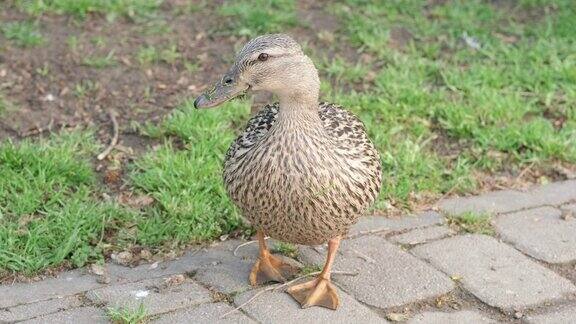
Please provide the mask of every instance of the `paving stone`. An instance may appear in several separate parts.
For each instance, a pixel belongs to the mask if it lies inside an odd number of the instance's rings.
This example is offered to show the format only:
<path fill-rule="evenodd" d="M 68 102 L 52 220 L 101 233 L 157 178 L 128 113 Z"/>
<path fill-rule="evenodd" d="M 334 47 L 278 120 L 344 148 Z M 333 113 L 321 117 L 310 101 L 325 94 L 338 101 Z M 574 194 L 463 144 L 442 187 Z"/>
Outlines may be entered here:
<path fill-rule="evenodd" d="M 424 258 L 443 271 L 453 277 L 458 277 L 463 287 L 488 304 L 506 310 L 526 307 L 547 301 L 561 298 L 576 291 L 576 287 L 566 279 L 561 277 L 550 270 L 534 262 L 513 248 L 490 237 L 482 235 L 466 235 L 441 240 L 418 246 L 411 250 L 416 255 Z"/>
<path fill-rule="evenodd" d="M 333 275 L 334 281 L 341 285 L 343 289 L 352 294 L 359 300 L 367 304 L 381 308 L 399 306 L 444 294 L 455 288 L 453 282 L 446 276 L 422 261 L 378 236 L 364 236 L 355 239 L 343 241 L 342 246 L 335 260 L 334 270 L 343 271 L 356 271 L 360 274 L 355 276 Z M 326 254 L 317 254 L 309 256 L 310 263 L 323 264 Z"/>
<path fill-rule="evenodd" d="M 485 324 L 498 323 L 498 322 L 487 318 L 475 311 L 463 310 L 464 311 L 452 312 L 448 313 L 444 312 L 427 312 L 417 315 L 407 322 L 410 324 L 459 324 L 464 323 Z"/>
<path fill-rule="evenodd" d="M 443 216 L 433 211 L 428 211 L 419 214 L 393 218 L 389 218 L 382 216 L 369 216 L 361 217 L 358 222 L 350 230 L 348 235 L 353 237 L 353 236 L 358 235 L 364 232 L 373 231 L 391 232 L 423 227 L 440 224 L 444 222 Z"/>
<path fill-rule="evenodd" d="M 501 191 L 492 192 L 477 196 L 452 198 L 443 200 L 439 202 L 440 209 L 445 213 L 452 215 L 459 215 L 467 212 L 495 214 L 516 211 L 521 209 L 537 207 L 543 203 L 534 199 L 527 193 L 510 190 L 503 190 Z"/>
<path fill-rule="evenodd" d="M 240 311 L 237 311 L 230 314 L 223 318 L 221 316 L 233 310 L 234 308 L 227 304 L 223 303 L 207 303 L 187 309 L 184 309 L 162 315 L 150 323 L 159 324 L 187 324 L 192 322 L 197 324 L 226 323 L 256 323 Z"/>
<path fill-rule="evenodd" d="M 339 288 L 340 307 L 335 311 L 320 307 L 313 307 L 302 309 L 298 303 L 290 296 L 285 292 L 280 291 L 276 292 L 269 291 L 262 294 L 248 304 L 243 307 L 244 311 L 253 318 L 263 323 L 287 323 L 291 322 L 302 323 L 384 323 L 388 322 L 369 309 L 359 303 Z M 234 301 L 237 306 L 241 305 L 247 301 L 259 291 L 257 290 L 252 290 L 237 296 Z"/>
<path fill-rule="evenodd" d="M 109 323 L 105 311 L 94 307 L 82 307 L 68 310 L 28 320 L 20 323 L 33 324 L 44 324 L 48 323 L 53 324 L 90 324 Z"/>
<path fill-rule="evenodd" d="M 561 218 L 562 213 L 559 209 L 548 207 L 542 207 L 498 216 L 494 221 L 494 225 L 498 233 L 507 241 L 511 242 L 519 249 L 535 258 L 551 263 L 563 263 L 576 260 L 576 219 L 565 220 Z"/>
<path fill-rule="evenodd" d="M 30 304 L 26 304 L 0 310 L 0 323 L 5 322 L 20 321 L 68 309 L 81 306 L 82 302 L 77 296 L 71 296 L 69 297 L 52 299 Z"/>
<path fill-rule="evenodd" d="M 103 286 L 103 285 L 96 282 L 96 278 L 88 273 L 84 270 L 75 270 L 62 273 L 56 278 L 51 278 L 31 284 L 25 283 L 19 283 L 11 285 L 0 285 L 0 308 L 6 308 L 22 304 L 36 302 L 56 298 L 60 298 L 77 294 L 85 291 Z"/>
<path fill-rule="evenodd" d="M 443 226 L 434 226 L 425 228 L 416 229 L 406 233 L 397 235 L 391 237 L 390 240 L 401 244 L 412 245 L 423 243 L 433 240 L 443 238 L 449 235 L 454 234 L 454 232 L 448 228 Z"/>
<path fill-rule="evenodd" d="M 533 324 L 572 324 L 576 322 L 576 307 L 572 306 L 571 308 L 560 309 L 555 311 L 544 314 L 533 316 L 527 317 L 527 322 Z"/>
<path fill-rule="evenodd" d="M 209 247 L 198 250 L 189 251 L 177 259 L 158 263 L 153 269 L 151 264 L 145 264 L 133 268 L 112 264 L 107 266 L 113 283 L 124 283 L 137 281 L 142 279 L 164 277 L 170 275 L 197 271 L 203 267 L 219 264 L 226 260 L 229 260 L 233 258 L 232 252 L 228 250 L 228 246 L 236 246 L 244 242 L 237 240 L 231 240 L 223 242 L 217 242 Z"/>
<path fill-rule="evenodd" d="M 576 201 L 576 180 L 568 180 L 566 181 L 556 182 L 541 186 L 538 186 L 528 192 L 529 196 L 531 197 L 536 201 L 541 203 L 541 205 L 560 205 L 572 201 Z"/>
<path fill-rule="evenodd" d="M 493 192 L 477 196 L 454 198 L 444 200 L 439 203 L 440 208 L 446 213 L 456 215 L 466 212 L 475 212 L 496 214 L 505 213 L 531 208 L 539 207 L 545 205 L 560 205 L 571 201 L 576 200 L 576 180 L 567 180 L 569 181 L 558 182 L 534 188 L 525 192 L 521 192 L 512 190 L 505 190 Z"/>
<path fill-rule="evenodd" d="M 198 304 L 211 301 L 211 297 L 209 291 L 187 278 L 183 283 L 167 287 L 166 288 L 165 279 L 160 278 L 158 279 L 150 279 L 128 284 L 110 286 L 105 288 L 89 291 L 86 295 L 90 300 L 97 304 L 107 304 L 109 307 L 135 309 L 143 304 L 148 314 L 153 315 L 163 313 Z"/>
<path fill-rule="evenodd" d="M 207 266 L 199 269 L 194 277 L 195 280 L 211 287 L 220 292 L 228 294 L 247 290 L 251 288 L 249 284 L 248 278 L 254 262 L 250 260 L 244 260 L 237 258 L 236 260 L 223 262 L 213 266 Z"/>

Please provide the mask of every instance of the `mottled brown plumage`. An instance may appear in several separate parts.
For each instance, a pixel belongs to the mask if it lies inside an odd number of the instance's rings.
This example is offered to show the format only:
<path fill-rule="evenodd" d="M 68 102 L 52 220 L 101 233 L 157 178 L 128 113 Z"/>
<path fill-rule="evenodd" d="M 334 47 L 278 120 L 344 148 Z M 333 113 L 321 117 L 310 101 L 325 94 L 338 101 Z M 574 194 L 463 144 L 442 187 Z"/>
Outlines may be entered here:
<path fill-rule="evenodd" d="M 216 86 L 194 101 L 198 108 L 215 106 L 249 89 L 270 91 L 279 98 L 279 102 L 265 107 L 249 121 L 245 130 L 232 144 L 226 155 L 224 166 L 224 184 L 231 198 L 242 211 L 243 215 L 257 229 L 260 243 L 260 257 L 249 278 L 252 284 L 268 280 L 283 281 L 294 269 L 270 254 L 263 239 L 265 234 L 279 240 L 298 244 L 313 245 L 330 242 L 328 260 L 323 271 L 314 281 L 290 288 L 289 293 L 305 307 L 317 305 L 335 309 L 339 303 L 335 288 L 330 284 L 330 269 L 340 239 L 376 199 L 381 185 L 381 171 L 379 155 L 368 137 L 361 121 L 348 111 L 336 105 L 318 102 L 319 84 L 318 73 L 312 62 L 302 51 L 299 45 L 287 35 L 262 35 L 250 41 L 239 53 L 233 66 Z"/>
<path fill-rule="evenodd" d="M 380 187 L 380 164 L 377 152 L 367 136 L 363 125 L 355 116 L 338 106 L 321 102 L 316 109 L 283 115 L 278 112 L 282 109 L 277 103 L 265 107 L 250 120 L 245 130 L 231 146 L 225 159 L 224 170 L 225 185 L 231 198 L 241 209 L 245 217 L 257 228 L 261 229 L 268 235 L 279 240 L 298 244 L 315 245 L 327 242 L 331 238 L 345 234 L 358 217 L 374 202 Z"/>

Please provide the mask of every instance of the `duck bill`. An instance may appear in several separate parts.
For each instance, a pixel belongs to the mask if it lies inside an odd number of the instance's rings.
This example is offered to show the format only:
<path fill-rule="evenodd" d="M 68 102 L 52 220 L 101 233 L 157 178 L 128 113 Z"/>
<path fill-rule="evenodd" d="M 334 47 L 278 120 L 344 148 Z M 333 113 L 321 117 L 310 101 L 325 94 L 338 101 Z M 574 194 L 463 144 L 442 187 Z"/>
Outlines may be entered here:
<path fill-rule="evenodd" d="M 215 107 L 244 93 L 248 90 L 248 86 L 244 86 L 240 85 L 235 82 L 224 83 L 224 81 L 221 81 L 201 95 L 195 99 L 194 103 L 194 107 L 198 109 L 202 109 Z"/>

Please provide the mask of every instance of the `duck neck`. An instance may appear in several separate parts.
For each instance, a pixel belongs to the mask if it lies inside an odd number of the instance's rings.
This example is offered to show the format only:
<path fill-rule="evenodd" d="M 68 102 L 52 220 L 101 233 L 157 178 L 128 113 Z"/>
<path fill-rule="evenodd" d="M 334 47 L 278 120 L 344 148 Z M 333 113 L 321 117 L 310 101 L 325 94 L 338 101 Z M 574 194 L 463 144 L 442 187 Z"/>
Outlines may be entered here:
<path fill-rule="evenodd" d="M 289 82 L 289 87 L 276 92 L 279 99 L 280 108 L 277 121 L 278 125 L 284 128 L 305 128 L 309 127 L 318 128 L 323 128 L 318 126 L 322 123 L 318 113 L 319 101 L 318 102 L 320 83 L 317 71 L 309 58 L 305 57 L 302 63 L 302 67 L 299 71 L 299 76 L 292 81 L 294 82 Z"/>
<path fill-rule="evenodd" d="M 278 125 L 287 128 L 313 126 L 321 123 L 321 122 L 318 112 L 318 96 L 309 96 L 306 94 L 300 93 L 296 93 L 287 97 L 279 96 L 279 102 L 280 108 L 278 116 Z"/>

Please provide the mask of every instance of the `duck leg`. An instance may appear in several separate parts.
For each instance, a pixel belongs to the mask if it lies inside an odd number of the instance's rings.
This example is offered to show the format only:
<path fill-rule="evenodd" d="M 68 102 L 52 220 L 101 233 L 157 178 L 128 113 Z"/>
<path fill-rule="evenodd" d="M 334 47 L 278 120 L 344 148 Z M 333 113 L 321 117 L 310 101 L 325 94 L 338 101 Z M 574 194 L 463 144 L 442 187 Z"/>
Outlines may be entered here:
<path fill-rule="evenodd" d="M 263 231 L 258 231 L 257 234 L 260 250 L 258 259 L 253 267 L 249 277 L 250 283 L 253 286 L 260 285 L 270 281 L 283 282 L 292 277 L 299 272 L 299 268 L 296 267 L 283 261 L 278 257 L 271 254 L 266 245 Z"/>
<path fill-rule="evenodd" d="M 287 291 L 290 295 L 300 303 L 302 308 L 306 308 L 312 306 L 320 306 L 336 310 L 339 305 L 339 298 L 330 278 L 331 269 L 335 256 L 337 250 L 340 243 L 340 237 L 337 237 L 330 240 L 328 244 L 328 251 L 327 260 L 321 273 L 313 280 L 297 285 L 290 287 Z"/>

